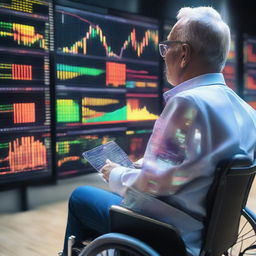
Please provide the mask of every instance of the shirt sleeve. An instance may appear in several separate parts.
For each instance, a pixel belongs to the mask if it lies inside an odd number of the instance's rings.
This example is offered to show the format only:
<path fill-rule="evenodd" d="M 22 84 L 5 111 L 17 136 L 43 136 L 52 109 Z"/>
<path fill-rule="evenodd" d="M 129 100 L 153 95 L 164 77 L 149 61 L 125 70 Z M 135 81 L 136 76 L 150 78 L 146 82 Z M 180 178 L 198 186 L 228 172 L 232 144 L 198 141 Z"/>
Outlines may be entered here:
<path fill-rule="evenodd" d="M 141 169 L 133 169 L 120 166 L 121 167 L 117 167 L 112 170 L 109 177 L 109 186 L 112 191 L 122 196 L 125 194 L 126 190 L 126 188 L 131 186 L 134 182 L 141 171 Z"/>
<path fill-rule="evenodd" d="M 155 124 L 153 132 L 148 144 L 143 163 L 142 169 L 133 184 L 136 189 L 153 194 L 160 195 L 166 195 L 175 193 L 179 188 L 191 180 L 202 174 L 196 170 L 201 159 L 203 138 L 207 137 L 206 133 L 208 132 L 199 114 L 198 108 L 193 99 L 191 98 L 175 97 L 166 106 L 160 117 Z M 206 149 L 205 144 L 203 149 Z"/>
<path fill-rule="evenodd" d="M 115 192 L 123 196 L 127 187 L 132 186 L 138 190 L 159 195 L 174 193 L 179 187 L 195 177 L 196 173 L 191 173 L 191 169 L 186 168 L 200 157 L 201 151 L 201 145 L 202 131 L 200 127 L 200 122 L 198 122 L 198 111 L 196 106 L 193 101 L 181 97 L 177 97 L 167 104 L 160 117 L 156 122 L 150 139 L 148 143 L 143 162 L 142 169 L 130 169 L 119 167 L 112 170 L 109 182 L 110 188 Z"/>

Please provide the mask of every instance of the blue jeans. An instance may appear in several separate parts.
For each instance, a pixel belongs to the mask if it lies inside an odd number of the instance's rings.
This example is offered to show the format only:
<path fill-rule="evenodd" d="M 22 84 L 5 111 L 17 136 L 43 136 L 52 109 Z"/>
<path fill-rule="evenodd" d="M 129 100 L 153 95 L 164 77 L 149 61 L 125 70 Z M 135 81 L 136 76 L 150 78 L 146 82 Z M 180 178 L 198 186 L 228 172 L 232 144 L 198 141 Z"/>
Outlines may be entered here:
<path fill-rule="evenodd" d="M 71 195 L 69 201 L 68 219 L 67 224 L 64 244 L 63 255 L 67 255 L 67 247 L 68 237 L 72 235 L 76 236 L 76 241 L 75 246 L 81 245 L 81 242 L 88 238 L 95 237 L 101 234 L 109 232 L 110 230 L 109 208 L 113 205 L 120 205 L 122 199 L 119 195 L 94 187 L 86 186 L 82 186 L 75 189 Z"/>

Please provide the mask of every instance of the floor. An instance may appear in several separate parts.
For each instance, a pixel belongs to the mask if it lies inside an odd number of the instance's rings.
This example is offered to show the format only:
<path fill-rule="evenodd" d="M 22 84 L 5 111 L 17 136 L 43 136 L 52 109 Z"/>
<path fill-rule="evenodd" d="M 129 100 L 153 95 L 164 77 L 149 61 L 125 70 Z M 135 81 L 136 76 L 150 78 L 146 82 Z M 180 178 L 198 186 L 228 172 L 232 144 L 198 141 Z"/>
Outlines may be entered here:
<path fill-rule="evenodd" d="M 0 215 L 0 255 L 3 256 L 56 256 L 58 251 L 62 248 L 62 244 L 67 214 L 67 202 L 64 201 L 40 207 L 29 211 L 12 214 L 5 214 Z M 256 196 L 256 181 L 255 181 L 252 188 L 248 202 L 248 206 L 256 212 L 256 206 L 255 202 Z"/>
<path fill-rule="evenodd" d="M 3 256 L 44 256 L 57 255 L 57 252 L 61 249 L 67 214 L 67 202 L 61 202 L 55 204 L 49 205 L 25 212 L 5 215 L 0 215 L 0 255 Z"/>

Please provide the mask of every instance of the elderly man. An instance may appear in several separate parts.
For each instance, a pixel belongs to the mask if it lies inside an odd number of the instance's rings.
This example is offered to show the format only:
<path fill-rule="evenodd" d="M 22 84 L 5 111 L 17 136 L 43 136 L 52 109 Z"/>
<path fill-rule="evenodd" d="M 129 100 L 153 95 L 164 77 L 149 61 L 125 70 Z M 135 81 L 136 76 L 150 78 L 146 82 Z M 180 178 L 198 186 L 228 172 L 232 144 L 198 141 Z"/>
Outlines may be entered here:
<path fill-rule="evenodd" d="M 143 159 L 139 162 L 143 164 L 137 169 L 129 169 L 108 161 L 102 169 L 103 176 L 109 183 L 110 188 L 114 193 L 108 192 L 91 187 L 81 187 L 76 189 L 71 196 L 69 204 L 69 215 L 66 236 L 74 234 L 80 241 L 92 232 L 104 233 L 108 231 L 108 209 L 113 204 L 120 204 L 149 216 L 174 225 L 180 231 L 188 251 L 192 255 L 198 255 L 200 251 L 203 226 L 203 220 L 206 214 L 206 196 L 214 177 L 214 172 L 216 165 L 220 160 L 228 158 L 237 153 L 245 154 L 254 159 L 256 144 L 256 118 L 255 111 L 226 86 L 223 76 L 221 72 L 224 66 L 230 46 L 230 32 L 228 27 L 223 21 L 217 11 L 210 7 L 201 7 L 197 8 L 182 8 L 177 15 L 177 22 L 168 36 L 168 40 L 159 44 L 160 54 L 165 59 L 167 80 L 175 87 L 164 94 L 166 105 L 160 117 L 156 122 Z"/>

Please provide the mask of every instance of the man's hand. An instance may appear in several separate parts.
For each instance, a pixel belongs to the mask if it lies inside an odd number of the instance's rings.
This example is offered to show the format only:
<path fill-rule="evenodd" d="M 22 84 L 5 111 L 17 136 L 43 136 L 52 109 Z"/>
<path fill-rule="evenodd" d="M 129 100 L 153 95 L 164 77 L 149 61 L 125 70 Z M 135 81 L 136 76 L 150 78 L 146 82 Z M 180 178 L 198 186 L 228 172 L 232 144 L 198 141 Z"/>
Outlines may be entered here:
<path fill-rule="evenodd" d="M 139 169 L 141 169 L 142 165 L 140 163 L 134 162 L 133 161 L 134 168 Z"/>
<path fill-rule="evenodd" d="M 142 158 L 134 162 L 133 163 L 134 167 L 137 169 L 141 169 L 142 168 L 143 158 Z"/>
<path fill-rule="evenodd" d="M 107 158 L 106 163 L 100 170 L 101 174 L 102 172 L 102 176 L 108 183 L 109 179 L 110 173 L 112 170 L 113 169 L 116 167 L 121 166 L 118 164 L 113 162 L 108 159 Z"/>

